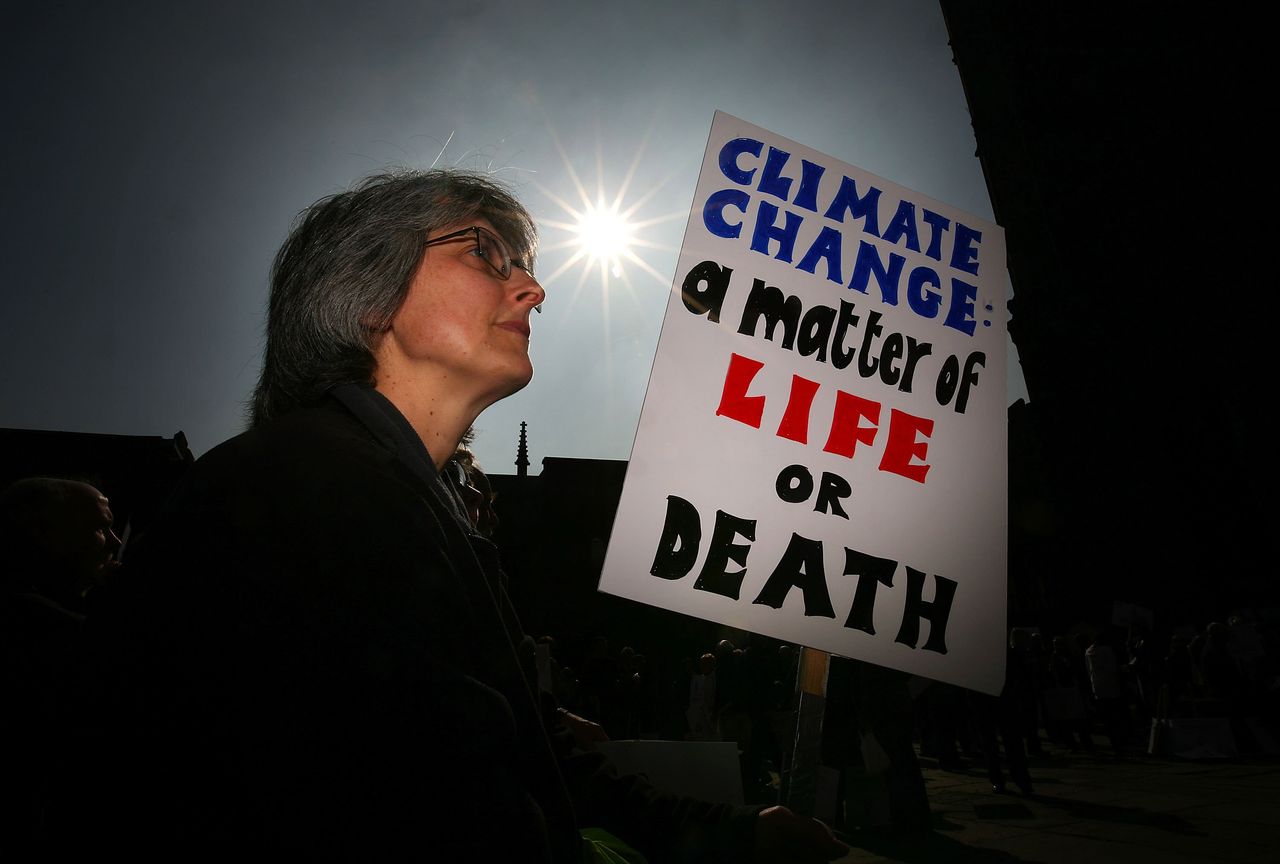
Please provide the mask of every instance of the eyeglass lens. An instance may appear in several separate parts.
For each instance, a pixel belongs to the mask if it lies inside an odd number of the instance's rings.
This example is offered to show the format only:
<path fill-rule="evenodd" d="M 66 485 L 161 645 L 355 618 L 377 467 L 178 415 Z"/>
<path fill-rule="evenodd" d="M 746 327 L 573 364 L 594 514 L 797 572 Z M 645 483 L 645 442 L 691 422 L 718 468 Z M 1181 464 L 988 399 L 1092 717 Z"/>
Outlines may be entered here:
<path fill-rule="evenodd" d="M 474 231 L 478 253 L 505 278 L 509 278 L 511 270 L 511 259 L 505 244 L 499 237 L 476 225 Z"/>

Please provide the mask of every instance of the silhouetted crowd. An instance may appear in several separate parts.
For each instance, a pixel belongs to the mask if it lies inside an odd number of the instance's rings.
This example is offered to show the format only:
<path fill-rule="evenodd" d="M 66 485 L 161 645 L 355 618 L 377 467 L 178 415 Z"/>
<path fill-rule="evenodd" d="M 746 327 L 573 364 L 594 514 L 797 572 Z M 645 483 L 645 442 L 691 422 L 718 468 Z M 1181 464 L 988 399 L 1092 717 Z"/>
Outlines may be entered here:
<path fill-rule="evenodd" d="M 1006 792 L 1006 775 L 1024 794 L 1034 794 L 1033 761 L 1050 749 L 1094 751 L 1101 737 L 1114 757 L 1162 750 L 1159 733 L 1189 722 L 1216 722 L 1240 753 L 1274 752 L 1280 675 L 1275 624 L 1243 611 L 1222 622 L 1157 635 L 1135 627 L 1085 627 L 1049 637 L 1036 628 L 1014 627 L 1009 636 L 1005 687 L 994 697 L 841 658 L 831 661 L 820 756 L 837 778 L 837 826 L 923 830 L 929 813 L 916 751 L 945 770 L 966 771 L 971 760 L 988 773 L 994 792 Z M 121 562 L 109 502 L 94 486 L 82 482 L 37 478 L 14 483 L 0 494 L 0 521 L 5 549 L 2 631 L 4 650 L 4 740 L 9 743 L 4 832 L 11 849 L 38 842 L 78 818 L 74 809 L 94 806 L 69 785 L 79 776 L 75 762 L 100 728 L 85 641 L 97 608 L 110 603 Z M 615 650 L 606 634 L 574 641 L 572 652 L 550 635 L 537 640 L 538 686 L 557 702 L 583 748 L 607 738 L 735 742 L 747 802 L 777 803 L 796 741 L 798 648 L 755 635 L 740 648 L 726 638 L 685 656 L 637 649 L 632 642 Z M 448 485 L 481 533 L 491 534 L 497 523 L 490 484 L 464 449 L 445 472 Z"/>
<path fill-rule="evenodd" d="M 557 640 L 548 635 L 539 639 L 541 676 L 562 706 L 578 715 L 596 720 L 610 738 L 737 742 L 741 755 L 744 784 L 749 801 L 774 801 L 787 736 L 794 736 L 796 653 L 792 646 L 761 639 L 761 644 L 738 648 L 726 638 L 699 655 L 663 656 L 655 663 L 628 644 L 612 652 L 607 636 L 592 637 L 578 657 L 562 661 Z"/>

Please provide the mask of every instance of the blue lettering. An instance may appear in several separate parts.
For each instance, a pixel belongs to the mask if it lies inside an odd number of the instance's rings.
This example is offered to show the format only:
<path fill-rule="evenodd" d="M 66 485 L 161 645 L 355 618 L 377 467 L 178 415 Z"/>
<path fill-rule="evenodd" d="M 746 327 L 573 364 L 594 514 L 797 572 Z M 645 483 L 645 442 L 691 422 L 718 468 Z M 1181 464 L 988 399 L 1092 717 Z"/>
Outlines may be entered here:
<path fill-rule="evenodd" d="M 936 272 L 926 266 L 920 266 L 913 269 L 908 279 L 908 300 L 910 308 L 919 315 L 926 318 L 933 318 L 937 316 L 941 301 L 941 294 L 936 291 L 925 290 L 925 285 L 930 285 L 936 288 L 940 287 L 939 277 Z"/>
<path fill-rule="evenodd" d="M 973 244 L 981 242 L 982 236 L 980 231 L 958 222 L 955 225 L 955 236 L 950 265 L 954 268 L 974 275 L 978 274 L 977 250 Z"/>
<path fill-rule="evenodd" d="M 828 271 L 827 278 L 838 284 L 843 284 L 840 259 L 842 236 L 840 232 L 829 226 L 824 226 L 816 239 L 797 266 L 797 268 L 814 274 L 819 258 L 827 260 Z"/>
<path fill-rule="evenodd" d="M 922 208 L 922 219 L 931 226 L 932 230 L 928 247 L 925 254 L 937 261 L 941 261 L 941 248 L 942 236 L 950 227 L 950 220 L 945 217 L 933 212 L 926 208 Z"/>
<path fill-rule="evenodd" d="M 905 263 L 905 257 L 890 251 L 888 267 L 881 263 L 876 246 L 861 240 L 849 288 L 866 294 L 870 275 L 874 274 L 880 287 L 882 300 L 889 305 L 898 305 L 898 287 L 901 273 Z"/>
<path fill-rule="evenodd" d="M 723 216 L 723 210 L 728 206 L 734 206 L 745 215 L 750 198 L 747 192 L 734 189 L 727 189 L 716 192 L 709 196 L 704 207 L 703 216 L 704 224 L 711 233 L 724 238 L 736 238 L 740 236 L 742 227 L 741 221 L 731 224 L 726 222 Z"/>
<path fill-rule="evenodd" d="M 763 142 L 747 138 L 738 138 L 730 141 L 725 144 L 719 154 L 719 167 L 726 177 L 736 183 L 749 186 L 756 169 L 745 171 L 738 167 L 737 160 L 742 153 L 748 153 L 759 158 L 763 147 Z"/>
<path fill-rule="evenodd" d="M 769 240 L 779 241 L 779 251 L 774 257 L 788 263 L 792 263 L 796 235 L 804 217 L 789 211 L 785 211 L 785 226 L 780 228 L 775 223 L 779 211 L 776 205 L 760 200 L 750 249 L 769 256 Z"/>
<path fill-rule="evenodd" d="M 887 242 L 897 244 L 904 236 L 906 240 L 906 247 L 910 250 L 916 252 L 920 251 L 917 227 L 915 217 L 915 206 L 913 202 L 902 200 L 882 239 Z"/>
<path fill-rule="evenodd" d="M 878 202 L 882 191 L 870 186 L 865 196 L 859 198 L 854 181 L 846 176 L 842 180 L 840 187 L 827 210 L 824 217 L 843 223 L 846 210 L 854 220 L 865 218 L 864 232 L 879 237 L 878 222 Z"/>
<path fill-rule="evenodd" d="M 798 207 L 817 212 L 816 197 L 820 180 L 825 170 L 823 166 L 812 163 L 807 160 L 802 160 L 802 176 L 800 186 L 793 203 Z"/>
<path fill-rule="evenodd" d="M 766 161 L 758 188 L 761 193 L 772 195 L 784 201 L 788 200 L 788 195 L 793 178 L 781 177 L 781 171 L 789 159 L 791 154 L 771 146 Z"/>
<path fill-rule="evenodd" d="M 976 327 L 974 317 L 975 303 L 977 287 L 953 277 L 950 283 L 952 287 L 949 310 L 944 324 L 972 336 Z"/>

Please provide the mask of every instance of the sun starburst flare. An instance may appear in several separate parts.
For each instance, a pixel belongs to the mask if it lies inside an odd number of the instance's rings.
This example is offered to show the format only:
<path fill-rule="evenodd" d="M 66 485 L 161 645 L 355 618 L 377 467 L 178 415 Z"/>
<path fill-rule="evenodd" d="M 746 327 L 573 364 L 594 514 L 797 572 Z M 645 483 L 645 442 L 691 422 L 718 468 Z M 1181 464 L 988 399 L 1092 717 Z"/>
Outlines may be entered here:
<path fill-rule="evenodd" d="M 635 230 L 631 222 L 619 211 L 618 204 L 606 205 L 602 199 L 597 199 L 596 203 L 590 206 L 579 214 L 575 229 L 577 245 L 586 253 L 589 264 L 603 264 L 614 278 L 620 277 L 622 270 L 622 259 L 630 250 Z"/>
<path fill-rule="evenodd" d="M 581 268 L 568 304 L 571 309 L 587 285 L 600 291 L 607 322 L 610 293 L 620 286 L 633 304 L 639 306 L 630 273 L 637 269 L 649 275 L 664 288 L 669 288 L 671 276 L 660 272 L 637 253 L 640 248 L 675 254 L 676 248 L 656 243 L 645 236 L 646 230 L 661 223 L 687 217 L 686 210 L 638 220 L 637 215 L 666 183 L 665 179 L 649 188 L 643 195 L 629 201 L 628 194 L 645 150 L 648 134 L 643 137 L 617 191 L 607 194 L 602 150 L 598 140 L 596 151 L 596 188 L 593 196 L 580 178 L 554 130 L 549 130 L 573 188 L 570 200 L 535 182 L 535 186 L 560 209 L 564 218 L 540 220 L 542 225 L 561 234 L 563 238 L 543 247 L 546 252 L 570 250 L 569 256 L 549 275 L 539 277 L 544 284 L 550 284 L 576 267 Z M 598 274 L 598 284 L 591 278 Z"/>

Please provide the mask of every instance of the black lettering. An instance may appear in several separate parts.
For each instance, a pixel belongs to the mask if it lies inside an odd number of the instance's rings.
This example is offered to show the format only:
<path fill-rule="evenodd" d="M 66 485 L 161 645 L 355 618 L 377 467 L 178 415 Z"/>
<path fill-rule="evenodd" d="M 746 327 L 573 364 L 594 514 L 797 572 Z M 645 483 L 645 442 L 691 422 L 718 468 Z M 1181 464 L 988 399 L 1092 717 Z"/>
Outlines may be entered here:
<path fill-rule="evenodd" d="M 792 587 L 799 587 L 803 595 L 805 616 L 835 617 L 825 579 L 822 543 L 793 533 L 788 546 L 781 559 L 758 596 L 753 602 L 780 609 Z"/>
<path fill-rule="evenodd" d="M 811 474 L 804 465 L 789 465 L 779 473 L 776 482 L 776 493 L 781 500 L 788 503 L 801 503 L 807 501 L 813 490 L 813 479 Z"/>
<path fill-rule="evenodd" d="M 773 341 L 777 323 L 782 322 L 783 328 L 782 347 L 788 350 L 792 349 L 802 309 L 802 303 L 798 296 L 785 296 L 777 287 L 767 285 L 759 278 L 753 280 L 753 285 L 747 299 L 738 331 L 741 335 L 756 336 L 757 322 L 762 315 L 766 320 L 764 338 Z"/>
<path fill-rule="evenodd" d="M 801 323 L 798 344 L 798 351 L 803 357 L 816 353 L 815 360 L 825 363 L 827 347 L 836 315 L 836 310 L 827 306 L 816 305 L 805 312 Z"/>
<path fill-rule="evenodd" d="M 898 389 L 903 392 L 911 392 L 915 368 L 920 359 L 931 354 L 931 343 L 918 342 L 914 337 L 907 335 L 907 357 Z"/>
<path fill-rule="evenodd" d="M 879 361 L 872 353 L 872 343 L 883 331 L 882 326 L 878 323 L 882 316 L 881 313 L 872 311 L 869 315 L 866 328 L 864 332 L 858 363 L 858 370 L 860 375 L 865 378 L 875 374 Z"/>
<path fill-rule="evenodd" d="M 755 540 L 756 520 L 743 519 L 718 510 L 706 560 L 694 585 L 695 589 L 719 594 L 737 600 L 746 571 L 745 564 L 750 545 L 734 543 L 735 538 L 740 535 L 751 541 Z M 730 572 L 726 569 L 730 561 L 739 565 L 742 569 Z"/>
<path fill-rule="evenodd" d="M 873 617 L 874 607 L 878 585 L 892 587 L 894 574 L 898 566 L 896 561 L 876 557 L 854 550 L 845 548 L 846 558 L 844 575 L 848 576 L 855 575 L 859 577 L 851 610 L 844 627 L 861 630 L 870 635 L 874 635 Z"/>
<path fill-rule="evenodd" d="M 934 601 L 924 601 L 922 597 L 925 574 L 907 566 L 907 594 L 901 626 L 895 641 L 915 648 L 919 637 L 920 620 L 924 618 L 930 622 L 930 634 L 922 649 L 946 655 L 945 631 L 957 586 L 955 581 L 934 574 Z"/>
<path fill-rule="evenodd" d="M 696 561 L 701 534 L 700 518 L 696 509 L 690 502 L 677 496 L 668 496 L 666 516 L 658 547 L 650 573 L 657 577 L 670 580 L 678 580 L 688 574 Z"/>
<path fill-rule="evenodd" d="M 721 309 L 729 286 L 732 269 L 709 260 L 698 264 L 689 271 L 682 284 L 682 300 L 689 311 L 697 315 L 707 314 L 709 321 L 718 323 Z M 699 288 L 704 282 L 707 287 Z"/>
<path fill-rule="evenodd" d="M 831 352 L 831 363 L 837 369 L 844 369 L 852 362 L 857 353 L 856 349 L 845 349 L 844 344 L 847 331 L 851 328 L 856 326 L 860 317 L 854 313 L 854 303 L 841 300 L 839 309 Z"/>
<path fill-rule="evenodd" d="M 848 497 L 852 491 L 850 484 L 842 476 L 829 472 L 823 472 L 815 505 L 814 512 L 831 513 L 849 520 L 848 515 L 840 503 L 841 499 Z"/>
<path fill-rule="evenodd" d="M 881 349 L 880 364 L 880 378 L 888 387 L 896 384 L 901 374 L 895 363 L 902 357 L 904 348 L 903 336 L 895 332 L 887 336 Z"/>

